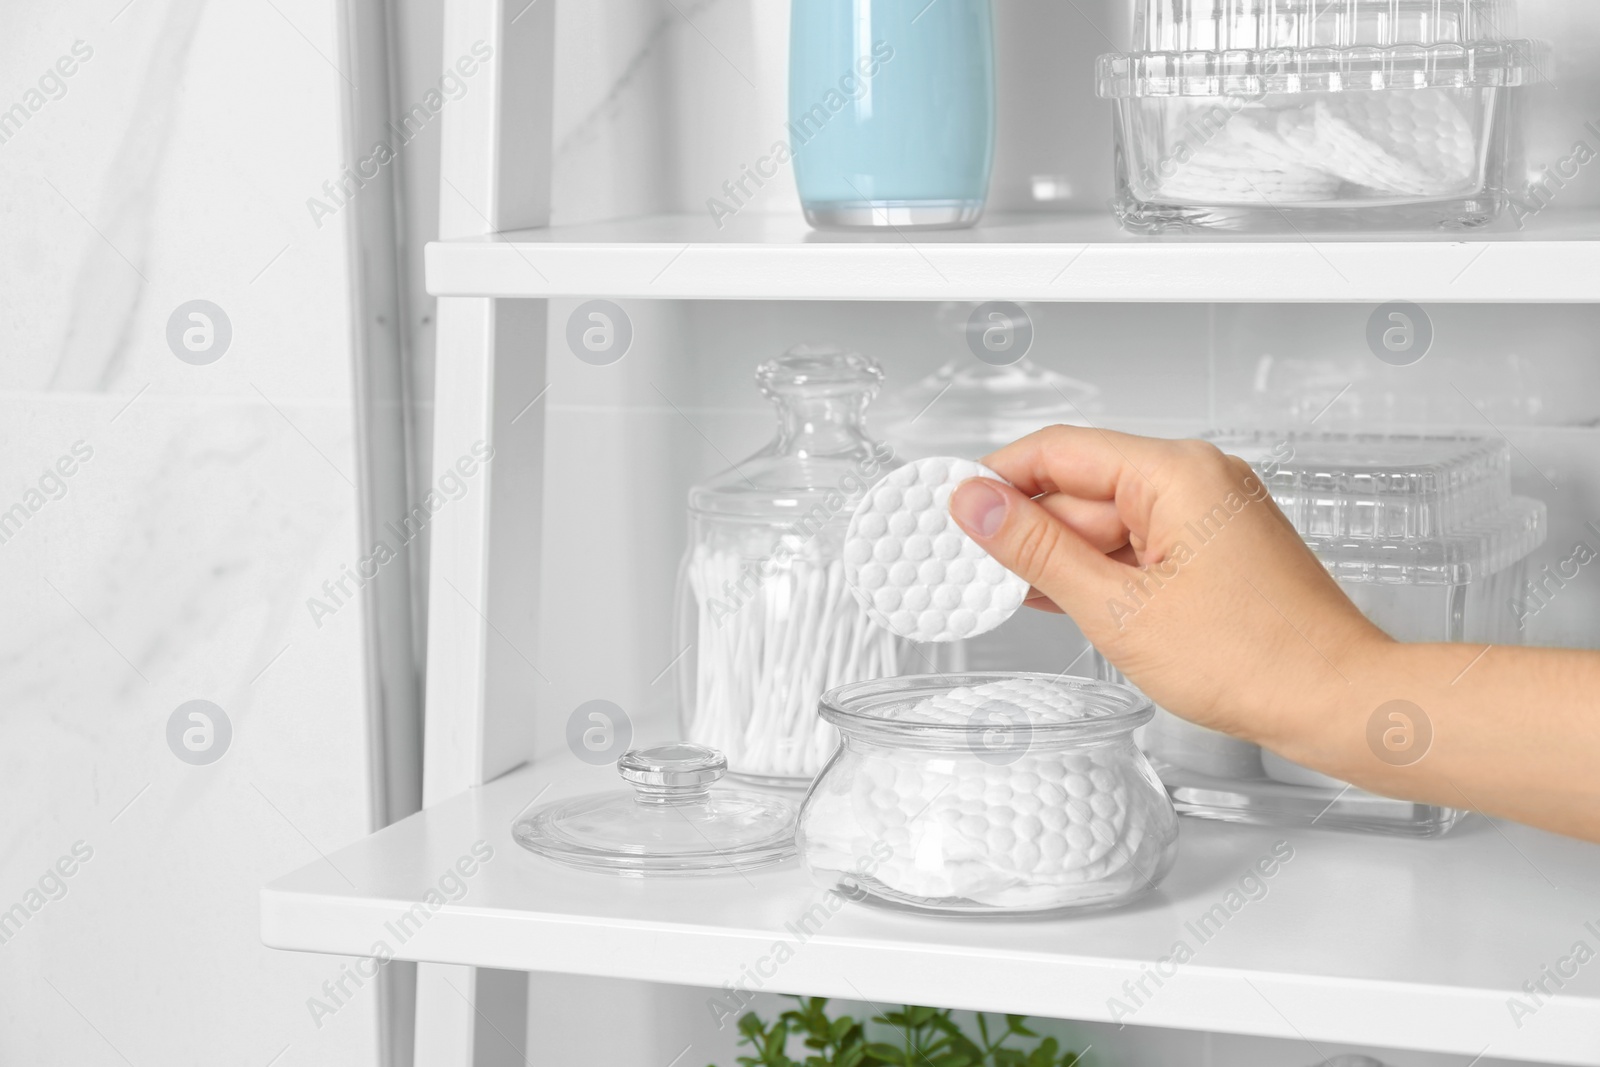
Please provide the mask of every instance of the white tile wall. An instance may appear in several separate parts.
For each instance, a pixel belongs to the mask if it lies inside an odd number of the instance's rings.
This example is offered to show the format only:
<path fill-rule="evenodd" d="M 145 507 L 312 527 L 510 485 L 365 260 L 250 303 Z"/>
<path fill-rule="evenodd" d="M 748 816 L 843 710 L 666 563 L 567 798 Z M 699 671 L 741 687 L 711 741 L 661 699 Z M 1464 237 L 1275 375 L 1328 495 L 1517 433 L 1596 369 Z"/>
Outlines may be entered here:
<path fill-rule="evenodd" d="M 258 887 L 368 832 L 371 820 L 362 607 L 355 603 L 315 626 L 305 601 L 358 556 L 348 277 L 351 248 L 340 216 L 316 228 L 305 204 L 342 165 L 335 9 L 311 0 L 235 3 L 188 0 L 96 0 L 11 9 L 0 45 L 0 109 L 20 100 L 77 40 L 93 52 L 0 149 L 0 512 L 31 500 L 44 471 L 80 441 L 93 455 L 0 546 L 0 803 L 9 814 L 0 837 L 0 910 L 30 899 L 46 869 L 81 840 L 93 856 L 0 947 L 0 1062 L 23 1064 L 374 1064 L 377 1045 L 376 1003 L 370 981 L 317 1023 L 307 1002 L 341 973 L 339 959 L 268 951 L 258 941 Z M 201 297 L 221 306 L 232 325 L 232 346 L 210 366 L 185 364 L 167 347 L 167 319 L 178 304 Z M 188 766 L 167 748 L 167 720 L 181 702 L 213 700 L 233 723 L 228 752 L 212 766 Z"/>

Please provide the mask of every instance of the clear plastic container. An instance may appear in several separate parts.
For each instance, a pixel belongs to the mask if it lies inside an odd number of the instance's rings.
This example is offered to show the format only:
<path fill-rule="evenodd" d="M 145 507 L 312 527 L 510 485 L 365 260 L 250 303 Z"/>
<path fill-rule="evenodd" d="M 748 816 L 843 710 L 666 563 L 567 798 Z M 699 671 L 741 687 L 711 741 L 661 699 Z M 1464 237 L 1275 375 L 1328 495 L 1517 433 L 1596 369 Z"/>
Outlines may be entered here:
<path fill-rule="evenodd" d="M 1360 434 L 1288 434 L 1254 431 L 1213 434 L 1215 445 L 1252 463 L 1276 502 L 1354 602 L 1376 624 L 1399 641 L 1520 644 L 1517 618 L 1508 608 L 1525 582 L 1526 557 L 1543 543 L 1548 522 L 1543 502 L 1512 496 L 1510 444 L 1473 437 Z M 1198 727 L 1160 709 L 1140 738 L 1181 813 L 1235 821 L 1332 827 L 1421 836 L 1443 834 L 1460 819 L 1460 810 L 1379 797 L 1291 763 L 1253 745 Z M 1101 677 L 1122 682 L 1121 674 L 1101 659 Z"/>
<path fill-rule="evenodd" d="M 619 775 L 633 788 L 547 802 L 513 825 L 513 837 L 525 848 L 571 867 L 626 875 L 680 875 L 744 871 L 777 863 L 794 855 L 795 805 L 781 796 L 715 787 L 728 766 L 721 753 L 700 746 L 672 744 L 628 751 L 617 763 Z"/>
<path fill-rule="evenodd" d="M 818 883 L 852 897 L 908 910 L 954 915 L 1011 915 L 1054 912 L 1125 903 L 1158 885 L 1175 859 L 1178 829 L 1174 808 L 1131 735 L 1151 716 L 1149 701 L 1129 688 L 1065 676 L 985 673 L 902 677 L 843 686 L 823 697 L 822 715 L 841 730 L 842 742 L 802 804 L 797 840 L 803 860 Z"/>
<path fill-rule="evenodd" d="M 779 411 L 778 434 L 764 449 L 689 491 L 689 545 L 679 573 L 676 648 L 688 649 L 677 668 L 682 729 L 686 740 L 724 752 L 732 775 L 768 784 L 804 788 L 837 744 L 837 733 L 816 714 L 820 694 L 835 685 L 900 673 L 903 643 L 872 623 L 844 583 L 843 542 L 852 512 L 865 489 L 898 464 L 887 446 L 867 438 L 864 414 L 883 377 L 878 366 L 860 355 L 835 348 L 801 346 L 757 369 L 757 385 Z"/>
<path fill-rule="evenodd" d="M 1099 57 L 1096 92 L 1115 104 L 1116 174 L 1115 212 L 1125 227 L 1138 232 L 1193 229 L 1260 231 L 1468 228 L 1488 224 L 1503 208 L 1506 166 L 1514 150 L 1516 117 L 1509 91 L 1532 81 L 1540 61 L 1535 43 L 1511 37 L 1514 12 L 1505 0 L 1136 0 L 1132 50 Z"/>
<path fill-rule="evenodd" d="M 994 152 L 994 53 L 991 0 L 943 0 L 935 4 L 909 4 L 899 0 L 808 0 L 792 4 L 788 131 L 798 189 L 807 220 L 816 227 L 920 229 L 971 226 L 981 215 L 987 195 Z"/>

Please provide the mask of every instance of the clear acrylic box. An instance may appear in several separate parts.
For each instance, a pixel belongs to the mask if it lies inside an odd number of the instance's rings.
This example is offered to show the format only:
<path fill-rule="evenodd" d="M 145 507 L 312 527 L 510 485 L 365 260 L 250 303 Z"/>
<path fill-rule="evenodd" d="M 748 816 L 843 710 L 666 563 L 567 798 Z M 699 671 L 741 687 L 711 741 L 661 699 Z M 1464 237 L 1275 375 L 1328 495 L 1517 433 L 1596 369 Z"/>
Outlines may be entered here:
<path fill-rule="evenodd" d="M 1510 444 L 1473 437 L 1358 434 L 1288 434 L 1254 431 L 1213 434 L 1213 444 L 1252 463 L 1276 502 L 1357 606 L 1376 624 L 1400 641 L 1520 644 L 1519 622 L 1510 607 L 1525 581 L 1526 557 L 1543 543 L 1548 523 L 1544 503 L 1511 495 Z M 1293 764 L 1255 746 L 1194 725 L 1160 709 L 1139 738 L 1180 813 L 1221 820 L 1280 825 L 1307 825 L 1431 837 L 1448 831 L 1463 814 L 1460 810 L 1379 797 Z M 1111 681 L 1126 681 L 1102 657 L 1099 676 Z"/>
<path fill-rule="evenodd" d="M 1531 83 L 1539 64 L 1536 44 L 1511 37 L 1514 11 L 1503 0 L 1137 0 L 1132 50 L 1099 57 L 1096 92 L 1115 106 L 1116 212 L 1124 226 L 1137 232 L 1204 229 L 1262 231 L 1472 228 L 1492 222 L 1504 206 L 1504 174 L 1515 143 L 1511 89 Z"/>

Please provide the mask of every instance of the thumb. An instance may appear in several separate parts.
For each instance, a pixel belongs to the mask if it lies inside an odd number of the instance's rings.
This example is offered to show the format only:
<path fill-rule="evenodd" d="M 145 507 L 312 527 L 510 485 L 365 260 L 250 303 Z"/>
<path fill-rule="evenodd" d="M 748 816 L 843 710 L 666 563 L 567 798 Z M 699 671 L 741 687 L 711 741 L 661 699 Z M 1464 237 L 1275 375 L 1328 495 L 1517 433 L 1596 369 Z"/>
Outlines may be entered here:
<path fill-rule="evenodd" d="M 990 479 L 974 478 L 961 483 L 951 495 L 949 512 L 958 525 L 996 560 L 1047 596 L 1076 620 L 1084 619 L 1105 600 L 1105 590 L 1117 586 L 1123 566 L 1096 549 L 1060 520 L 1013 487 Z"/>

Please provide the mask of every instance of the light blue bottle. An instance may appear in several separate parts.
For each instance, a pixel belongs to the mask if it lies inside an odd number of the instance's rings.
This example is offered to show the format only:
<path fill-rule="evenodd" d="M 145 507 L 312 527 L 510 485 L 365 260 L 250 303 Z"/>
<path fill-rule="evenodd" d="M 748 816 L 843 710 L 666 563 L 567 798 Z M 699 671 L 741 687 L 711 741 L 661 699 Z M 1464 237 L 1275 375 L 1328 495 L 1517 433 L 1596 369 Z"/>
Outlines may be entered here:
<path fill-rule="evenodd" d="M 950 228 L 973 225 L 981 215 L 989 184 L 994 144 L 994 59 L 991 0 L 792 0 L 788 130 L 800 196 L 807 220 L 816 227 Z"/>

